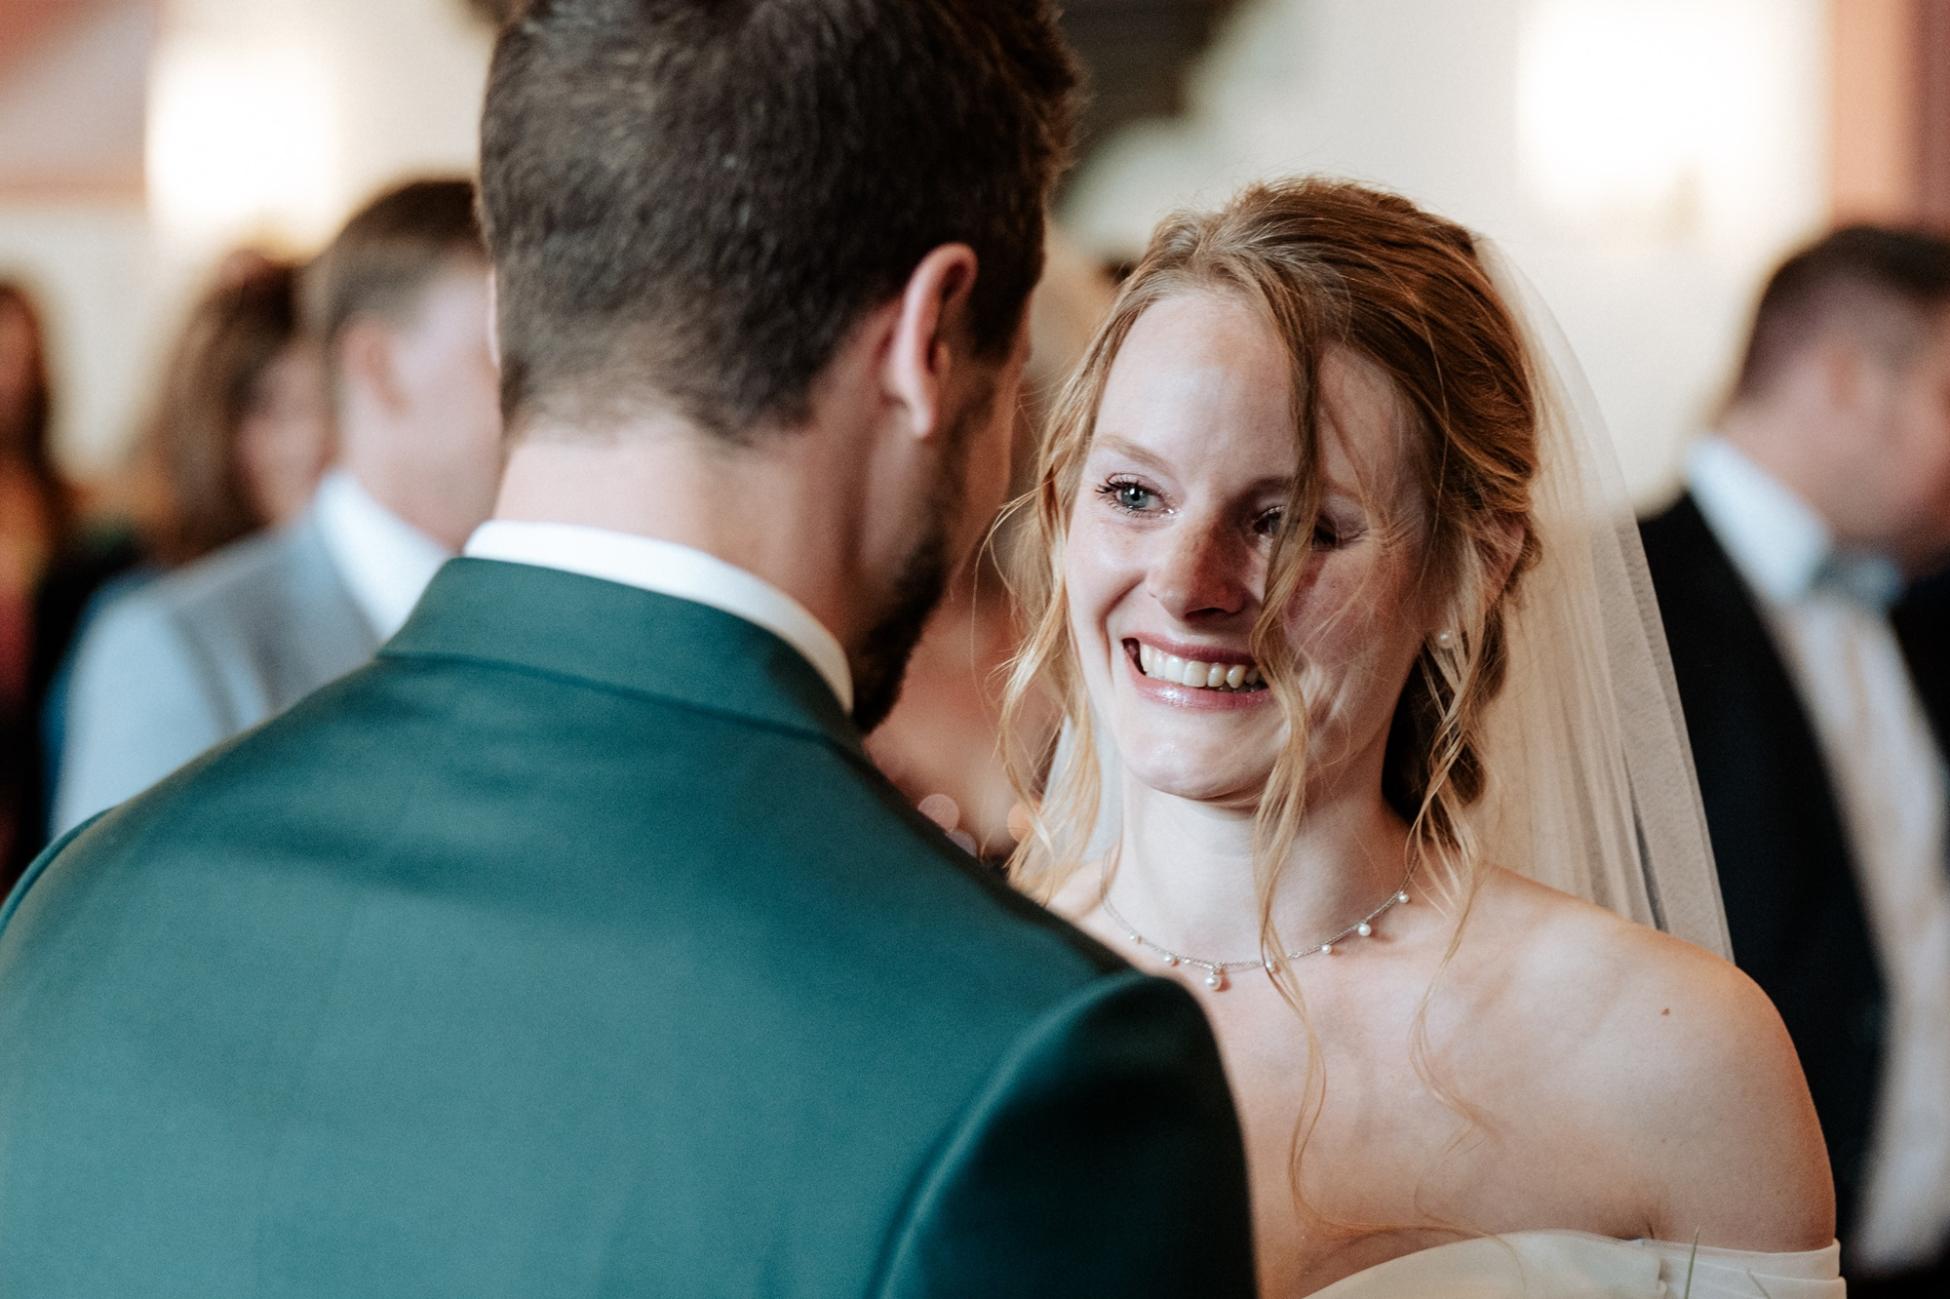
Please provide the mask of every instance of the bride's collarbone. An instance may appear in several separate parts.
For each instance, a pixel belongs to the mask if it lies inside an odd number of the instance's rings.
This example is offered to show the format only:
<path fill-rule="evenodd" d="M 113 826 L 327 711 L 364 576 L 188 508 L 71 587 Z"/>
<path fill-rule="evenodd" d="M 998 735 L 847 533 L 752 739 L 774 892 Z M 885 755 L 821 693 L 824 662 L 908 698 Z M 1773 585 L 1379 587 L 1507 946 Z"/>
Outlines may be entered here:
<path fill-rule="evenodd" d="M 1819 1248 L 1832 1238 L 1820 1139 L 1791 1048 L 1772 1009 L 1747 979 L 1715 956 L 1523 882 L 1491 891 L 1426 1005 L 1407 1013 L 1381 962 L 1371 973 L 1382 995 L 1364 998 L 1358 985 L 1318 987 L 1308 1006 L 1320 1055 L 1310 1062 L 1300 1026 L 1233 1006 L 1213 1021 L 1234 1074 L 1252 1162 L 1264 1248 L 1301 1258 L 1316 1243 L 1290 1196 L 1287 1163 L 1310 1069 L 1319 1065 L 1322 1105 L 1304 1157 L 1317 1207 L 1334 1219 L 1407 1225 L 1437 1221 L 1478 1231 L 1571 1229 L 1624 1238 L 1654 1235 L 1759 1251 Z M 1414 1232 L 1354 1249 L 1361 1267 L 1430 1243 Z"/>
<path fill-rule="evenodd" d="M 1290 1006 L 1265 998 L 1207 999 L 1240 1100 L 1267 1247 L 1299 1256 L 1321 1242 L 1290 1193 L 1288 1161 L 1309 1085 L 1317 1086 L 1320 1107 L 1302 1164 L 1315 1207 L 1329 1219 L 1400 1225 L 1442 1223 L 1489 1231 L 1564 1228 L 1630 1237 L 1647 1234 L 1659 1224 L 1661 1193 L 1656 1170 L 1644 1162 L 1647 1132 L 1632 1123 L 1645 1114 L 1626 1100 L 1658 1079 L 1657 1028 L 1631 1022 L 1637 1016 L 1662 1017 L 1623 981 L 1644 973 L 1645 955 L 1611 949 L 1634 940 L 1579 904 L 1561 910 L 1551 898 L 1488 895 L 1473 931 L 1431 985 L 1427 964 L 1389 960 L 1377 949 L 1302 984 L 1310 1035 Z M 1350 1248 L 1351 1271 L 1440 1240 L 1413 1229 Z"/>

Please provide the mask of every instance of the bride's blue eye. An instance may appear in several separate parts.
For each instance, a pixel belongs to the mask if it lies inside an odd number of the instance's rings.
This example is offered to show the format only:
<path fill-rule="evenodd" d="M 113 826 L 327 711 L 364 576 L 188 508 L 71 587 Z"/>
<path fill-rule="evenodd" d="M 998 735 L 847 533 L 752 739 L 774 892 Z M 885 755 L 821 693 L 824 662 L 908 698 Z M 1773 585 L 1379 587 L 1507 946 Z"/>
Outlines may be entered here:
<path fill-rule="evenodd" d="M 1115 507 L 1127 513 L 1136 514 L 1146 513 L 1157 505 L 1157 494 L 1134 480 L 1124 479 L 1111 479 L 1096 488 L 1097 493 L 1106 499 Z"/>

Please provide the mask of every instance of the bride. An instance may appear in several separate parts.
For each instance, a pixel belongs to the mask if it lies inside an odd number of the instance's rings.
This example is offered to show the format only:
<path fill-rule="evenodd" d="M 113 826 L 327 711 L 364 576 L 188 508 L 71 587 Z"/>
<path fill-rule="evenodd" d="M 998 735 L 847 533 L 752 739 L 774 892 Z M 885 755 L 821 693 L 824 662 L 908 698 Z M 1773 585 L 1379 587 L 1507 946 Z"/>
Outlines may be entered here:
<path fill-rule="evenodd" d="M 1830 1175 L 1800 1067 L 1772 1005 L 1720 955 L 1726 939 L 1685 743 L 1623 498 L 1597 469 L 1608 452 L 1521 289 L 1471 234 L 1392 195 L 1308 179 L 1251 188 L 1219 211 L 1164 223 L 1060 401 L 1032 499 L 1047 563 L 1024 580 L 1031 636 L 1010 677 L 1012 706 L 1052 689 L 1067 721 L 1051 780 L 1012 866 L 1018 884 L 1144 966 L 1187 982 L 1211 1018 L 1233 1081 L 1252 1173 L 1262 1293 L 1269 1295 L 1839 1296 Z"/>

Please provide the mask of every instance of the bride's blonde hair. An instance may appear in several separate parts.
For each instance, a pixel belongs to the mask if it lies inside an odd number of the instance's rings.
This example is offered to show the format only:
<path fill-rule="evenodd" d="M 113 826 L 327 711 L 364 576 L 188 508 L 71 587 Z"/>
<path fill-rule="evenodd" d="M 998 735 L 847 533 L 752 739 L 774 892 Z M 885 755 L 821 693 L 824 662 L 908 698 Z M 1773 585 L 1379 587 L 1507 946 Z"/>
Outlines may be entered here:
<path fill-rule="evenodd" d="M 1520 333 L 1478 258 L 1470 232 L 1391 194 L 1344 182 L 1303 179 L 1250 186 L 1217 212 L 1176 214 L 1161 224 L 1053 410 L 1033 489 L 1016 505 L 1031 511 L 1036 539 L 1014 577 L 1029 633 L 1010 669 L 1004 699 L 1004 734 L 1017 733 L 1038 692 L 1051 691 L 1072 739 L 1067 758 L 1035 797 L 1052 754 L 1019 743 L 1007 746 L 1031 821 L 1011 860 L 1012 879 L 1034 897 L 1051 900 L 1086 862 L 1104 788 L 1093 722 L 1070 630 L 1063 566 L 1066 532 L 1111 364 L 1138 318 L 1154 303 L 1180 293 L 1223 293 L 1258 312 L 1286 348 L 1299 473 L 1269 565 L 1266 593 L 1249 646 L 1287 723 L 1287 738 L 1257 803 L 1255 852 L 1262 950 L 1283 993 L 1306 1022 L 1300 991 L 1272 917 L 1274 889 L 1304 816 L 1308 750 L 1305 669 L 1285 635 L 1285 613 L 1300 585 L 1319 495 L 1321 363 L 1329 348 L 1349 351 L 1385 373 L 1412 419 L 1412 451 L 1430 524 L 1423 572 L 1440 590 L 1451 636 L 1425 643 L 1395 709 L 1387 744 L 1383 794 L 1410 827 L 1407 869 L 1455 909 L 1452 956 L 1483 869 L 1466 810 L 1482 796 L 1488 777 L 1480 747 L 1484 714 L 1505 673 L 1505 609 L 1539 552 L 1530 514 L 1530 484 L 1537 468 L 1536 397 Z M 1300 1195 L 1299 1160 L 1324 1094 L 1324 1078 L 1310 1069 L 1293 1150 L 1293 1181 Z M 1425 1014 L 1417 1020 L 1416 1062 L 1431 1086 L 1443 1092 L 1426 1068 Z M 1308 1024 L 1309 1060 L 1319 1054 Z"/>

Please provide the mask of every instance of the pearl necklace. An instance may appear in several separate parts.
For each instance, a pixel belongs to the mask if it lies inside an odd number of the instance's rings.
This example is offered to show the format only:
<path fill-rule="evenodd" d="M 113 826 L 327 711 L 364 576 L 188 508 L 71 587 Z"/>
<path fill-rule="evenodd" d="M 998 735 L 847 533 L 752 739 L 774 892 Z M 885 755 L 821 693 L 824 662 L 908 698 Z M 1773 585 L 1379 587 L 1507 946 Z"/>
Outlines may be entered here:
<path fill-rule="evenodd" d="M 1269 959 L 1257 958 L 1244 960 L 1216 961 L 1189 956 L 1169 949 L 1143 936 L 1116 909 L 1105 894 L 1101 901 L 1104 912 L 1136 944 L 1154 953 L 1169 967 L 1188 966 L 1206 971 L 1203 982 L 1210 990 L 1221 991 L 1230 986 L 1229 975 L 1235 971 L 1251 969 L 1272 973 L 1275 963 Z M 1411 869 L 1399 888 L 1359 920 L 1317 944 L 1286 953 L 1286 959 L 1294 960 L 1313 955 L 1333 956 L 1338 945 L 1351 938 L 1367 938 L 1373 935 L 1375 921 L 1391 910 L 1410 901 L 1408 886 L 1415 872 Z"/>

